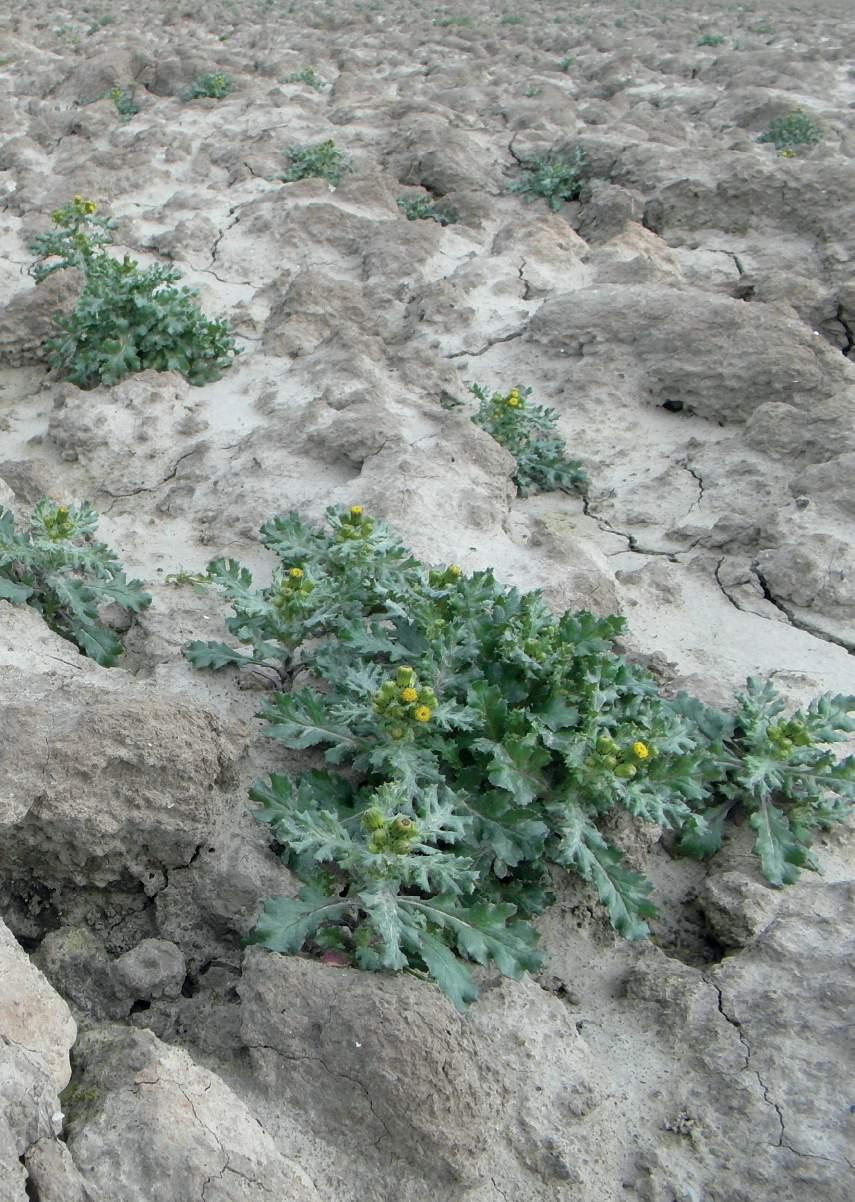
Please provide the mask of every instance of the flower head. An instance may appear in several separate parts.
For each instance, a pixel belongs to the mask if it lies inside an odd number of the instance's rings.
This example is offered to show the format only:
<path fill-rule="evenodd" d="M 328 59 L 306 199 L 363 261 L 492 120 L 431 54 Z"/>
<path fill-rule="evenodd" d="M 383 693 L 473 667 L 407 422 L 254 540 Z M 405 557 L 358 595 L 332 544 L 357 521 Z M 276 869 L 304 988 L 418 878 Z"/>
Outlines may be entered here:
<path fill-rule="evenodd" d="M 405 687 L 400 694 L 400 699 L 406 703 L 410 703 L 415 702 L 418 698 L 418 693 L 416 689 L 412 687 Z"/>
<path fill-rule="evenodd" d="M 644 760 L 650 757 L 650 751 L 647 745 L 643 741 L 638 741 L 632 744 L 632 752 L 639 760 Z"/>
<path fill-rule="evenodd" d="M 427 705 L 421 705 L 416 708 L 413 715 L 416 721 L 423 723 L 428 722 L 432 716 L 432 710 Z"/>
<path fill-rule="evenodd" d="M 296 580 L 303 579 L 304 573 L 302 569 L 298 567 L 294 567 L 289 570 L 289 577 Z"/>
<path fill-rule="evenodd" d="M 511 407 L 519 407 L 521 404 L 521 397 L 518 389 L 512 389 L 507 398 L 506 399 L 506 404 Z"/>
<path fill-rule="evenodd" d="M 361 516 L 363 512 L 363 508 L 362 505 L 356 504 L 350 507 L 350 514 L 355 517 Z"/>

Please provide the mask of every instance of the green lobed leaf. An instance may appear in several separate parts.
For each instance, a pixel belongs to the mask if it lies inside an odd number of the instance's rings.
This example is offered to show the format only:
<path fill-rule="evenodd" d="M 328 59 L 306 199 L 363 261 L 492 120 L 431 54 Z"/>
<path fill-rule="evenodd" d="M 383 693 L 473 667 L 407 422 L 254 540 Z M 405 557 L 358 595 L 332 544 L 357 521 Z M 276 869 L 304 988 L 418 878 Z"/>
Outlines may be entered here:
<path fill-rule="evenodd" d="M 795 882 L 799 876 L 799 868 L 809 865 L 810 857 L 809 850 L 795 839 L 788 819 L 775 805 L 764 799 L 748 820 L 756 833 L 755 848 L 760 859 L 764 875 L 769 882 L 778 887 Z"/>
<path fill-rule="evenodd" d="M 295 953 L 300 951 L 308 940 L 323 926 L 340 923 L 352 908 L 351 902 L 346 899 L 326 896 L 310 886 L 304 886 L 296 897 L 275 897 L 267 900 L 255 928 L 246 941 L 251 944 L 257 944 L 279 953 Z"/>

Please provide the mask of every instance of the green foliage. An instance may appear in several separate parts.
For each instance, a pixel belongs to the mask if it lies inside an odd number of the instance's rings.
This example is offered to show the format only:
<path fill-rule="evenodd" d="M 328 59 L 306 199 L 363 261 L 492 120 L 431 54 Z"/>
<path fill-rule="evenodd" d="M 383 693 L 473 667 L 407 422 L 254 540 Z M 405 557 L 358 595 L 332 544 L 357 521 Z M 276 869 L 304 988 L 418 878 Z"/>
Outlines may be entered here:
<path fill-rule="evenodd" d="M 500 23 L 506 25 L 519 25 L 524 24 L 524 19 L 522 16 L 515 14 L 506 14 L 502 16 Z"/>
<path fill-rule="evenodd" d="M 722 843 L 724 823 L 732 812 L 745 814 L 755 833 L 755 849 L 767 880 L 776 887 L 796 881 L 801 867 L 817 869 L 810 847 L 814 830 L 827 828 L 847 818 L 855 792 L 855 757 L 836 762 L 829 746 L 855 731 L 855 697 L 827 695 L 816 699 L 806 708 L 785 718 L 785 704 L 770 684 L 751 678 L 744 693 L 737 695 L 738 708 L 732 716 L 709 710 L 699 715 L 698 703 L 678 698 L 677 706 L 703 723 L 710 737 L 704 771 L 717 779 L 716 791 L 720 800 L 701 831 L 687 831 L 678 846 L 682 852 L 700 858 L 716 852 Z"/>
<path fill-rule="evenodd" d="M 353 170 L 350 160 L 335 144 L 331 138 L 319 143 L 306 146 L 290 146 L 286 152 L 290 165 L 280 178 L 285 182 L 293 182 L 308 178 L 316 177 L 325 179 L 334 186 L 338 185 L 343 174 Z"/>
<path fill-rule="evenodd" d="M 115 22 L 115 18 L 112 14 L 106 13 L 95 18 L 87 29 L 86 32 L 88 36 L 92 36 L 102 28 Z"/>
<path fill-rule="evenodd" d="M 184 100 L 191 100 L 199 98 L 204 98 L 220 100 L 229 95 L 234 90 L 234 79 L 229 75 L 222 72 L 213 72 L 199 75 L 194 78 L 190 87 L 184 95 Z"/>
<path fill-rule="evenodd" d="M 340 961 L 374 971 L 407 971 L 434 980 L 460 1009 L 478 996 L 466 962 L 491 965 L 513 978 L 540 965 L 532 919 L 550 903 L 548 865 L 559 865 L 591 884 L 616 930 L 628 938 L 643 937 L 654 914 L 650 884 L 606 834 L 616 811 L 676 832 L 681 852 L 704 857 L 719 848 L 726 819 L 747 811 L 764 873 L 774 886 L 791 882 L 801 866 L 816 867 L 809 851 L 810 832 L 846 818 L 855 789 L 855 757 L 837 763 L 824 747 L 855 729 L 855 698 L 823 697 L 788 719 L 772 687 L 752 680 L 731 716 L 683 695 L 666 701 L 648 673 L 613 650 L 624 621 L 583 612 L 553 615 L 539 595 L 502 587 L 488 570 L 468 576 L 457 566 L 427 568 L 412 557 L 385 524 L 356 507 L 327 511 L 328 530 L 315 530 L 294 513 L 278 516 L 262 527 L 262 540 L 281 560 L 270 587 L 255 589 L 250 573 L 232 560 L 214 560 L 207 575 L 233 606 L 227 627 L 248 652 L 220 643 L 194 643 L 184 652 L 196 666 L 266 665 L 283 684 L 301 674 L 304 686 L 276 693 L 262 711 L 270 735 L 292 750 L 322 753 L 326 766 L 292 780 L 277 774 L 251 788 L 258 819 L 269 824 L 283 859 L 304 884 L 298 897 L 269 899 L 251 940 L 279 952 L 334 952 Z"/>
<path fill-rule="evenodd" d="M 528 388 L 512 388 L 509 393 L 494 392 L 491 396 L 481 385 L 474 383 L 468 387 L 481 403 L 472 420 L 494 438 L 514 456 L 518 465 L 513 479 L 523 497 L 536 492 L 558 489 L 584 489 L 588 482 L 588 476 L 578 462 L 566 459 L 566 441 L 554 432 L 559 416 L 554 410 L 528 403 L 532 390 Z"/>
<path fill-rule="evenodd" d="M 286 76 L 284 83 L 303 83 L 318 91 L 328 86 L 328 83 L 316 73 L 314 67 L 308 66 Z"/>
<path fill-rule="evenodd" d="M 464 15 L 448 15 L 435 18 L 431 23 L 435 26 L 444 28 L 447 27 L 471 27 L 475 24 L 472 18 Z"/>
<path fill-rule="evenodd" d="M 538 197 L 545 199 L 552 210 L 559 210 L 563 202 L 577 200 L 588 175 L 588 160 L 582 148 L 576 146 L 570 159 L 555 152 L 549 152 L 522 164 L 525 173 L 506 187 L 508 192 L 520 194 L 529 199 Z"/>
<path fill-rule="evenodd" d="M 45 498 L 35 506 L 27 530 L 17 531 L 13 512 L 0 507 L 0 599 L 16 604 L 28 604 L 40 612 L 51 629 L 76 644 L 80 650 L 103 666 L 114 666 L 123 649 L 119 637 L 99 620 L 99 608 L 110 603 L 136 614 L 152 602 L 139 580 L 128 581 L 113 550 L 93 539 L 99 516 L 87 502 L 78 507 L 61 506 Z"/>
<path fill-rule="evenodd" d="M 574 65 L 576 60 L 574 55 L 566 55 L 558 62 L 558 69 L 565 73 L 569 71 L 570 67 Z"/>
<path fill-rule="evenodd" d="M 725 41 L 724 35 L 708 33 L 701 36 L 695 44 L 699 47 L 705 47 L 707 46 L 714 47 L 722 45 Z"/>
<path fill-rule="evenodd" d="M 530 85 L 525 91 L 524 95 L 529 98 L 539 97 L 543 91 L 542 87 L 534 85 Z"/>
<path fill-rule="evenodd" d="M 398 196 L 396 203 L 409 220 L 432 220 L 443 226 L 454 224 L 458 221 L 458 215 L 452 207 L 431 201 L 429 197 L 419 194 Z"/>
<path fill-rule="evenodd" d="M 30 248 L 36 258 L 29 271 L 38 284 L 59 269 L 74 268 L 83 274 L 83 288 L 74 312 L 56 319 L 62 333 L 45 343 L 51 367 L 66 372 L 71 381 L 84 389 L 116 383 L 130 373 L 148 369 L 179 372 L 197 386 L 218 379 L 231 364 L 236 350 L 226 322 L 208 320 L 194 302 L 195 290 L 172 287 L 182 276 L 177 269 L 156 265 L 142 270 L 137 261 L 126 256 L 120 261 L 109 256 L 103 248 L 111 243 L 115 222 L 96 215 L 96 204 L 76 196 L 71 202 L 53 214 L 54 229 L 35 238 Z"/>
<path fill-rule="evenodd" d="M 126 122 L 140 111 L 139 105 L 136 104 L 132 89 L 128 90 L 116 85 L 108 94 L 113 101 L 117 112 L 122 120 Z"/>
<path fill-rule="evenodd" d="M 761 143 L 772 143 L 780 151 L 786 151 L 799 146 L 818 144 L 823 140 L 824 134 L 822 127 L 812 121 L 810 117 L 801 109 L 796 109 L 787 114 L 771 121 L 768 130 L 759 136 L 757 141 Z"/>

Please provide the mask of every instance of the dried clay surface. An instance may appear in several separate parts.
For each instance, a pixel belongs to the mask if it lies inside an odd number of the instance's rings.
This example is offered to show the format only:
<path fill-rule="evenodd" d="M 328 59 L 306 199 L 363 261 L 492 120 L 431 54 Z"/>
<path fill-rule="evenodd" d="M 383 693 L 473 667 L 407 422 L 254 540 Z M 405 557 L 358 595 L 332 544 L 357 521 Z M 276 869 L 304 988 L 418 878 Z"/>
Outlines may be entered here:
<path fill-rule="evenodd" d="M 327 505 L 359 505 L 390 522 L 421 559 L 494 570 L 504 583 L 542 589 L 549 605 L 628 617 L 627 649 L 676 689 L 722 706 L 748 676 L 770 677 L 793 705 L 822 692 L 853 693 L 855 641 L 855 15 L 850 0 L 684 3 L 680 0 L 419 4 L 412 0 L 241 0 L 0 3 L 0 502 L 24 514 L 42 496 L 93 502 L 103 537 L 154 596 L 127 634 L 120 666 L 101 669 L 25 607 L 0 607 L 0 1202 L 850 1202 L 855 1195 L 852 1029 L 855 881 L 852 833 L 839 829 L 816 840 L 825 875 L 771 890 L 738 834 L 709 866 L 673 860 L 655 839 L 633 849 L 656 884 L 661 918 L 649 943 L 622 943 L 580 884 L 556 880 L 559 902 L 539 920 L 546 968 L 517 982 L 480 972 L 481 1000 L 462 1015 L 430 984 L 244 948 L 263 899 L 298 889 L 248 809 L 247 786 L 260 774 L 305 764 L 262 737 L 263 680 L 194 671 L 180 652 L 187 640 L 223 637 L 221 602 L 166 579 L 226 554 L 269 574 L 259 524 L 290 509 L 319 522 Z M 49 371 L 42 343 L 77 286 L 62 273 L 35 289 L 27 246 L 75 193 L 118 220 L 115 252 L 178 267 L 208 313 L 230 319 L 241 353 L 223 379 L 194 388 L 178 374 L 147 371 L 86 392 Z M 592 480 L 587 494 L 516 495 L 511 456 L 471 421 L 470 381 L 497 390 L 529 385 Z M 553 209 L 507 190 L 532 155 L 583 148 L 592 171 L 579 199 Z M 354 162 L 341 181 L 281 181 L 287 147 L 332 139 Z M 783 156 L 757 136 L 796 108 L 824 129 L 822 142 Z M 404 193 L 455 208 L 459 221 L 407 220 L 396 199 Z M 194 77 L 226 71 L 235 87 L 223 100 L 185 98 Z M 138 109 L 124 121 L 110 92 L 117 87 Z"/>

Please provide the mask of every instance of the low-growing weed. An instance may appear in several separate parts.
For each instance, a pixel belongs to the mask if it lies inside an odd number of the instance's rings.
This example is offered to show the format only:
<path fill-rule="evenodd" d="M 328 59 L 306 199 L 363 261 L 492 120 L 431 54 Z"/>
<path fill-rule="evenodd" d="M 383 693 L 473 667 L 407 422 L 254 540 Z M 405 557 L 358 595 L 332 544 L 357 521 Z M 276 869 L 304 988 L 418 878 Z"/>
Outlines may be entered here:
<path fill-rule="evenodd" d="M 76 644 L 82 652 L 103 666 L 114 666 L 123 649 L 120 638 L 99 619 L 99 608 L 112 603 L 136 614 L 152 602 L 139 580 L 128 580 L 114 551 L 93 539 L 99 516 L 87 502 L 79 506 L 61 506 L 45 497 L 36 505 L 26 530 L 16 531 L 14 515 L 10 509 L 0 508 L 0 599 L 16 604 L 27 604 L 38 610 L 53 631 Z"/>
<path fill-rule="evenodd" d="M 572 870 L 595 888 L 615 929 L 628 938 L 644 937 L 654 913 L 648 880 L 627 864 L 606 829 L 616 810 L 675 832 L 685 853 L 705 857 L 718 848 L 725 819 L 739 811 L 748 812 L 763 869 L 772 885 L 788 883 L 804 867 L 816 867 L 808 849 L 812 831 L 845 819 L 855 792 L 855 756 L 836 764 L 826 747 L 854 729 L 855 697 L 824 697 L 788 720 L 773 689 L 752 680 L 731 716 L 686 697 L 663 699 L 652 676 L 613 649 L 624 620 L 583 612 L 553 615 L 539 595 L 501 586 L 489 570 L 467 575 L 457 566 L 427 568 L 413 557 L 386 525 L 355 507 L 327 510 L 328 530 L 315 530 L 294 513 L 274 518 L 261 529 L 262 541 L 281 561 L 270 587 L 255 589 L 250 572 L 231 559 L 213 561 L 208 573 L 234 609 L 226 625 L 247 652 L 219 643 L 193 643 L 184 652 L 197 667 L 249 664 L 268 669 L 291 689 L 277 693 L 262 711 L 270 735 L 292 750 L 321 749 L 328 767 L 292 779 L 277 773 L 250 790 L 287 864 L 304 883 L 298 897 L 273 897 L 266 904 L 251 940 L 279 952 L 330 951 L 365 970 L 403 971 L 433 979 L 460 1009 L 478 995 L 465 962 L 490 963 L 511 978 L 541 966 L 532 919 L 551 903 L 549 865 Z"/>
<path fill-rule="evenodd" d="M 313 67 L 309 66 L 292 73 L 285 77 L 285 83 L 303 83 L 314 89 L 319 91 L 328 86 L 328 82 L 318 75 Z"/>
<path fill-rule="evenodd" d="M 193 79 L 190 87 L 184 95 L 184 100 L 191 100 L 199 98 L 204 98 L 220 100 L 229 95 L 234 90 L 234 79 L 229 75 L 222 72 L 213 72 L 199 75 Z"/>
<path fill-rule="evenodd" d="M 575 56 L 568 55 L 559 60 L 558 69 L 565 73 L 567 73 L 576 61 Z"/>
<path fill-rule="evenodd" d="M 530 85 L 523 94 L 528 98 L 533 98 L 541 96 L 543 92 L 543 87 L 535 85 Z"/>
<path fill-rule="evenodd" d="M 109 94 L 122 121 L 127 122 L 140 111 L 139 105 L 135 102 L 133 91 L 117 86 L 110 90 Z"/>
<path fill-rule="evenodd" d="M 95 18 L 86 31 L 87 36 L 91 36 L 97 32 L 102 28 L 115 22 L 115 18 L 112 14 L 106 13 Z"/>
<path fill-rule="evenodd" d="M 529 198 L 544 198 L 553 211 L 559 210 L 563 202 L 577 200 L 588 175 L 588 160 L 582 148 L 576 146 L 570 159 L 555 152 L 549 152 L 522 164 L 524 174 L 506 187 L 508 192 L 519 194 Z"/>
<path fill-rule="evenodd" d="M 823 140 L 824 134 L 822 127 L 817 124 L 801 109 L 796 109 L 785 115 L 774 119 L 770 123 L 768 130 L 758 137 L 757 142 L 774 144 L 779 151 L 791 150 L 796 147 L 818 144 Z"/>
<path fill-rule="evenodd" d="M 452 15 L 448 16 L 434 18 L 432 25 L 442 28 L 449 27 L 470 27 L 474 25 L 474 21 L 471 17 L 460 15 L 457 16 Z"/>
<path fill-rule="evenodd" d="M 292 145 L 286 152 L 289 162 L 288 169 L 279 177 L 285 182 L 292 182 L 315 177 L 325 179 L 335 187 L 340 182 L 342 175 L 353 170 L 351 160 L 335 144 L 331 138 L 319 143 L 306 146 Z"/>
<path fill-rule="evenodd" d="M 144 269 L 127 255 L 120 261 L 109 256 L 103 248 L 112 242 L 113 220 L 97 216 L 94 202 L 77 197 L 53 215 L 54 229 L 35 238 L 29 250 L 37 257 L 28 270 L 38 284 L 58 270 L 75 267 L 85 279 L 75 311 L 56 319 L 62 333 L 45 343 L 50 366 L 66 373 L 71 381 L 84 389 L 116 383 L 130 373 L 147 370 L 180 372 L 194 386 L 219 379 L 237 352 L 226 322 L 208 320 L 194 302 L 195 290 L 172 287 L 182 276 L 177 269 L 156 265 Z"/>
<path fill-rule="evenodd" d="M 452 207 L 432 201 L 429 197 L 419 194 L 398 196 L 396 203 L 408 220 L 432 220 L 443 226 L 454 224 L 458 221 L 458 215 Z"/>
<path fill-rule="evenodd" d="M 723 35 L 708 33 L 701 36 L 696 43 L 697 47 L 714 47 L 722 45 L 725 41 L 725 37 Z"/>
<path fill-rule="evenodd" d="M 504 14 L 501 18 L 500 23 L 506 25 L 520 25 L 524 24 L 524 19 L 522 16 L 515 14 Z"/>
<path fill-rule="evenodd" d="M 533 493 L 558 489 L 585 489 L 589 478 L 579 462 L 566 459 L 566 441 L 554 432 L 559 415 L 549 408 L 530 404 L 531 388 L 512 388 L 508 393 L 496 392 L 491 394 L 477 383 L 471 383 L 468 388 L 480 402 L 479 410 L 471 419 L 513 455 L 517 465 L 513 479 L 521 496 L 525 497 Z"/>

